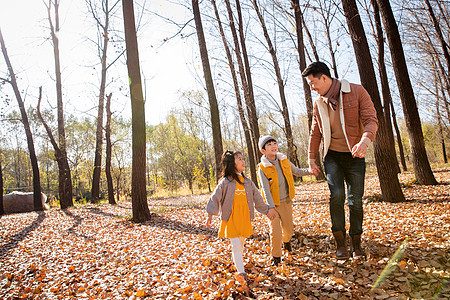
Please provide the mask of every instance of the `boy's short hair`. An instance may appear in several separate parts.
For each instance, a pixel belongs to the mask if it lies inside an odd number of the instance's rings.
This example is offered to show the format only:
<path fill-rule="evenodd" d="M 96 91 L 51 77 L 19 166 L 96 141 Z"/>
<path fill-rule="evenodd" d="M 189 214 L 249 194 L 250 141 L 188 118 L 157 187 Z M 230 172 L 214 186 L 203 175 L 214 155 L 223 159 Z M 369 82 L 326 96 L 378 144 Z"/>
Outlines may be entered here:
<path fill-rule="evenodd" d="M 260 136 L 258 144 L 260 150 L 265 149 L 265 145 L 270 142 L 273 141 L 277 142 L 276 141 L 276 139 L 274 137 L 266 135 L 264 136 Z"/>
<path fill-rule="evenodd" d="M 317 61 L 312 63 L 302 72 L 302 76 L 305 77 L 312 74 L 314 77 L 318 78 L 322 75 L 324 75 L 332 79 L 329 67 L 324 63 L 319 61 Z"/>

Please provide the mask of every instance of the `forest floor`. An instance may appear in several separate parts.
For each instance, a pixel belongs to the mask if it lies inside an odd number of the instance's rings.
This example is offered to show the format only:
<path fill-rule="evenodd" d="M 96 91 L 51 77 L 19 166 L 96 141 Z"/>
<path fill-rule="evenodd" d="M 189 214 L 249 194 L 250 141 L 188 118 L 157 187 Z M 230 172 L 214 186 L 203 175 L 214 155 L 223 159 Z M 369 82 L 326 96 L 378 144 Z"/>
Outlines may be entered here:
<path fill-rule="evenodd" d="M 49 211 L 7 215 L 0 217 L 0 299 L 64 299 L 68 298 L 91 299 L 354 299 L 450 299 L 450 168 L 433 169 L 439 186 L 420 186 L 415 184 L 411 173 L 401 173 L 400 178 L 407 201 L 402 203 L 388 203 L 378 202 L 380 191 L 377 177 L 371 174 L 366 177 L 365 209 L 363 243 L 367 257 L 362 260 L 337 260 L 333 257 L 334 247 L 330 231 L 330 220 L 328 208 L 328 189 L 325 181 L 299 184 L 294 202 L 295 236 L 292 241 L 294 252 L 283 254 L 283 262 L 277 267 L 271 266 L 267 219 L 258 214 L 254 222 L 254 235 L 246 241 L 244 256 L 249 277 L 247 289 L 234 280 L 234 269 L 228 240 L 217 237 L 218 218 L 214 218 L 213 229 L 204 228 L 206 214 L 204 210 L 208 195 L 169 198 L 149 201 L 152 219 L 144 224 L 131 223 L 131 202 L 122 202 L 117 205 L 84 205 L 64 210 L 54 209 Z"/>

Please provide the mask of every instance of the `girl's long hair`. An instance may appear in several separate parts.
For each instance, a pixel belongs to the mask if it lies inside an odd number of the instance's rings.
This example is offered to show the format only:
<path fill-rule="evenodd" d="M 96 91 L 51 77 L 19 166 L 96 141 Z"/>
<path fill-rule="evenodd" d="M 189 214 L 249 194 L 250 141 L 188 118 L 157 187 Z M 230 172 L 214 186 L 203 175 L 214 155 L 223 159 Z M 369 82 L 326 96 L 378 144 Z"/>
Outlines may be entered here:
<path fill-rule="evenodd" d="M 228 150 L 223 154 L 222 159 L 222 163 L 223 177 L 230 177 L 235 180 L 241 184 L 243 183 L 240 179 L 237 172 L 235 164 L 235 156 L 242 153 L 238 151 L 230 151 Z M 245 176 L 243 172 L 241 174 L 245 179 Z"/>

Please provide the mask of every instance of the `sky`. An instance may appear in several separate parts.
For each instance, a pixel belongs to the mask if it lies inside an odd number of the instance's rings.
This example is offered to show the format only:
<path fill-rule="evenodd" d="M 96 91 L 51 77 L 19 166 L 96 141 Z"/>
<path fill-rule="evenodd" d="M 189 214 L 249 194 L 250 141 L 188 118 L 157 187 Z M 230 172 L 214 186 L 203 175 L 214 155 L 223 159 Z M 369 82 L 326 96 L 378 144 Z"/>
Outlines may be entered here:
<path fill-rule="evenodd" d="M 37 101 L 38 87 L 43 85 L 43 105 L 56 106 L 56 94 L 54 82 L 54 62 L 48 26 L 47 11 L 43 1 L 35 0 L 0 0 L 0 25 L 10 59 L 17 77 L 26 105 L 32 105 Z M 176 28 L 169 25 L 160 18 L 147 14 L 144 20 L 145 26 L 138 30 L 138 41 L 143 85 L 146 99 L 146 122 L 155 125 L 163 121 L 171 108 L 179 105 L 178 94 L 180 90 L 200 89 L 191 71 L 197 48 L 193 47 L 193 39 L 174 38 L 165 43 L 161 42 L 176 33 Z M 65 0 L 60 2 L 60 47 L 63 82 L 63 97 L 66 114 L 95 116 L 99 81 L 99 65 L 94 72 L 94 63 L 98 62 L 93 45 L 85 41 L 86 37 L 95 35 L 96 27 L 89 25 L 92 20 L 86 13 L 85 1 L 81 0 Z M 147 0 L 147 8 L 173 20 L 181 21 L 191 18 L 189 11 L 178 5 L 173 5 L 167 0 Z M 124 92 L 117 92 L 117 88 L 109 86 L 113 96 L 113 111 L 129 119 L 131 108 L 130 103 Z M 121 77 L 121 81 L 126 83 L 127 70 L 123 58 L 110 73 L 111 78 Z M 116 29 L 123 31 L 123 23 L 120 8 L 117 14 Z M 0 62 L 0 74 L 5 74 L 6 66 L 2 55 Z M 108 46 L 113 51 L 111 41 Z M 15 98 L 13 98 L 12 105 L 16 104 Z M 110 52 L 110 58 L 115 56 Z M 4 105 L 2 100 L 0 105 Z"/>

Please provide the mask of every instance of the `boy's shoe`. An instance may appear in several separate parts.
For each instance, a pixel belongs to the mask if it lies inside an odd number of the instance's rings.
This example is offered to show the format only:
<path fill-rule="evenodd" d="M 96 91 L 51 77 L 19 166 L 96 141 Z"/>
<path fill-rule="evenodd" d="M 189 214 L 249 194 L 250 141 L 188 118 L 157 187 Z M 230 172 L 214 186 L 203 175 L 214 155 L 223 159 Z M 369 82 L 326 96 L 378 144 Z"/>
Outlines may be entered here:
<path fill-rule="evenodd" d="M 288 252 L 292 252 L 292 249 L 290 241 L 288 242 L 284 242 L 284 249 L 288 251 Z"/>
<path fill-rule="evenodd" d="M 278 266 L 281 262 L 281 257 L 273 257 L 272 261 L 272 265 L 274 266 Z"/>

